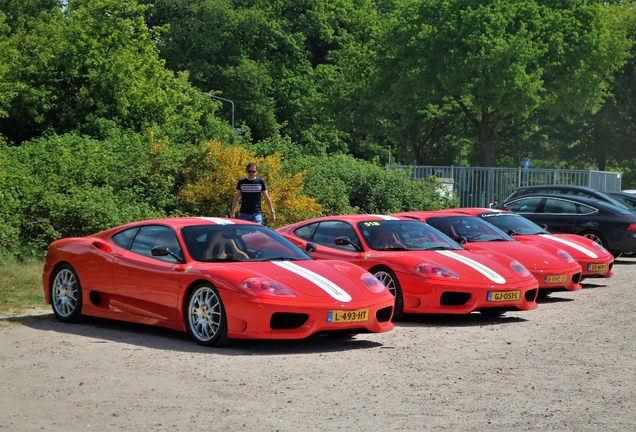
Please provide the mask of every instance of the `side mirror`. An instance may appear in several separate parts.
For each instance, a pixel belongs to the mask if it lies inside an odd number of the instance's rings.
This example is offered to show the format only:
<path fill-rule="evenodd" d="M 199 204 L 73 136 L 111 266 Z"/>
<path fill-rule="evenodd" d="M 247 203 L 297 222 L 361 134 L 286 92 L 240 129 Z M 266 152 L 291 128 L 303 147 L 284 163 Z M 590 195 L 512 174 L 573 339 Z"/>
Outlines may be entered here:
<path fill-rule="evenodd" d="M 315 252 L 317 250 L 317 246 L 316 244 L 312 242 L 309 242 L 306 244 L 305 251 L 308 254 Z"/>
<path fill-rule="evenodd" d="M 456 241 L 461 245 L 462 245 L 468 242 L 468 240 L 467 238 L 463 236 L 459 236 Z"/>
<path fill-rule="evenodd" d="M 517 232 L 515 230 L 511 229 L 510 228 L 507 232 L 508 235 L 513 236 L 517 234 Z"/>
<path fill-rule="evenodd" d="M 177 261 L 179 263 L 184 263 L 184 260 L 179 256 L 170 251 L 168 247 L 164 246 L 159 246 L 152 249 L 151 250 L 151 255 L 154 256 L 170 256 L 174 257 Z"/>
<path fill-rule="evenodd" d="M 362 248 L 357 245 L 352 243 L 349 238 L 348 236 L 340 236 L 342 237 L 337 237 L 335 240 L 335 244 L 339 246 L 345 246 L 349 245 L 353 246 L 356 251 L 361 252 L 363 251 Z"/>

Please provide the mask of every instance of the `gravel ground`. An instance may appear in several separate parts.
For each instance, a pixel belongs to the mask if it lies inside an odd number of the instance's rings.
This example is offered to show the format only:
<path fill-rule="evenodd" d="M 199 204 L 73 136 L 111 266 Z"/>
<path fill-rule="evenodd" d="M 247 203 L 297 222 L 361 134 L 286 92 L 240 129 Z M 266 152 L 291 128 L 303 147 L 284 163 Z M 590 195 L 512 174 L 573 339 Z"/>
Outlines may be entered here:
<path fill-rule="evenodd" d="M 158 328 L 90 318 L 77 325 L 59 324 L 47 308 L 38 314 L 0 319 L 0 431 L 77 431 L 144 430 L 157 431 L 226 430 L 292 431 L 303 430 L 394 430 L 467 431 L 498 430 L 575 431 L 636 431 L 636 339 L 634 335 L 636 259 L 617 259 L 612 279 L 585 279 L 583 291 L 551 294 L 535 311 L 513 313 L 494 319 L 475 314 L 464 316 L 412 316 L 396 325 L 394 332 L 376 335 L 361 335 L 349 340 L 315 337 L 300 341 L 236 341 L 227 348 L 210 349 L 197 346 L 186 334 Z"/>

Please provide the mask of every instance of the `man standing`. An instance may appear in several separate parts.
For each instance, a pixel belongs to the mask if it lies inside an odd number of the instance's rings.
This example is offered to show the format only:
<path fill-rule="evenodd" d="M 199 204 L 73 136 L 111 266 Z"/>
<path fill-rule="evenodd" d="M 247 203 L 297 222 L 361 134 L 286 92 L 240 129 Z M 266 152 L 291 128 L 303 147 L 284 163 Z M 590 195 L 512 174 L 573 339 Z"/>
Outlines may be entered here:
<path fill-rule="evenodd" d="M 246 166 L 247 177 L 242 178 L 238 181 L 237 190 L 232 202 L 230 217 L 234 217 L 239 199 L 241 197 L 241 204 L 239 212 L 239 219 L 256 222 L 262 225 L 261 194 L 262 194 L 270 211 L 271 217 L 271 221 L 275 222 L 276 218 L 272 203 L 267 190 L 265 181 L 261 178 L 257 178 L 257 163 L 251 162 Z"/>

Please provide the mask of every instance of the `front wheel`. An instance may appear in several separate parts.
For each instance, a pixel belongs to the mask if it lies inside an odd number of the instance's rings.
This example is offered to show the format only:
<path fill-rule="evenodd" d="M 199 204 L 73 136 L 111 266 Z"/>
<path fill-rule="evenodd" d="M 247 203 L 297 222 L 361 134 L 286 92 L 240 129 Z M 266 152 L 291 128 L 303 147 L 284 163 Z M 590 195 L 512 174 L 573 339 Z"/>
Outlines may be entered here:
<path fill-rule="evenodd" d="M 608 245 L 606 240 L 603 235 L 598 232 L 594 231 L 585 231 L 578 234 L 593 241 L 600 244 L 602 246 L 606 249 L 608 249 Z"/>
<path fill-rule="evenodd" d="M 82 303 L 83 296 L 79 279 L 73 267 L 68 264 L 63 264 L 56 269 L 52 279 L 51 290 L 51 303 L 54 314 L 59 321 L 67 323 L 77 322 L 81 319 Z"/>
<path fill-rule="evenodd" d="M 375 269 L 373 271 L 374 276 L 380 280 L 389 291 L 394 295 L 395 299 L 393 318 L 395 322 L 404 318 L 403 305 L 404 307 L 404 300 L 401 286 L 394 272 L 387 267 L 382 266 Z"/>
<path fill-rule="evenodd" d="M 188 331 L 198 344 L 205 346 L 223 346 L 228 344 L 229 340 L 227 336 L 227 316 L 220 296 L 217 289 L 210 284 L 206 283 L 195 288 L 188 297 L 186 313 L 186 324 Z"/>

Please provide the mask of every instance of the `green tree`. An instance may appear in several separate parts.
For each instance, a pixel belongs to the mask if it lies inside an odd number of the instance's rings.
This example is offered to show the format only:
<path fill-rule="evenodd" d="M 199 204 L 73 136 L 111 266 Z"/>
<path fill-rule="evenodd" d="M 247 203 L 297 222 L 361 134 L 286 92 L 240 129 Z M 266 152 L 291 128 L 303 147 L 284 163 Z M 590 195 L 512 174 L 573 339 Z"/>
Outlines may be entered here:
<path fill-rule="evenodd" d="M 32 16 L 25 14 L 16 20 L 8 42 L 11 48 L 21 54 L 12 57 L 7 74 L 7 84 L 21 90 L 6 110 L 9 114 L 0 120 L 0 129 L 10 141 L 17 144 L 52 130 L 59 134 L 74 130 L 96 136 L 113 125 L 140 132 L 153 124 L 179 126 L 181 130 L 199 131 L 204 120 L 200 117 L 203 109 L 194 109 L 192 103 L 196 96 L 188 81 L 187 73 L 177 77 L 164 67 L 155 43 L 161 29 L 150 32 L 144 23 L 144 8 L 133 1 L 122 2 L 118 0 L 71 0 L 63 10 L 59 7 Z M 207 98 L 203 103 L 214 106 Z"/>
<path fill-rule="evenodd" d="M 602 5 L 571 1 L 564 5 L 550 7 L 533 1 L 511 2 L 496 0 L 485 2 L 469 0 L 447 0 L 442 2 L 423 0 L 417 2 L 405 1 L 397 11 L 383 41 L 378 70 L 378 82 L 387 90 L 382 96 L 393 101 L 394 106 L 409 106 L 416 111 L 425 111 L 430 104 L 441 110 L 451 101 L 461 110 L 475 145 L 476 162 L 483 167 L 493 163 L 493 150 L 497 137 L 513 122 L 520 124 L 539 108 L 548 109 L 556 115 L 571 116 L 585 111 L 599 109 L 606 86 L 604 79 L 621 63 L 624 47 L 620 33 L 607 24 Z"/>

